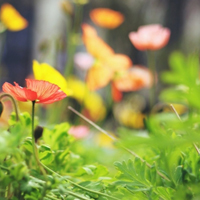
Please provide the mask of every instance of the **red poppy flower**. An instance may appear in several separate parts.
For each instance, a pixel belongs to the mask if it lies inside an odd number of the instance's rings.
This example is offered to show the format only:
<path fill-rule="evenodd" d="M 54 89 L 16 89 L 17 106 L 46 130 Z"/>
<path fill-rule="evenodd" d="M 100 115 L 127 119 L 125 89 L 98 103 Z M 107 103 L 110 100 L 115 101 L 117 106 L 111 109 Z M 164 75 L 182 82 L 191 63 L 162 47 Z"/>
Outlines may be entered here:
<path fill-rule="evenodd" d="M 62 91 L 60 89 L 57 85 L 51 83 L 46 81 L 36 80 L 26 79 L 27 88 L 23 88 L 19 86 L 16 82 L 14 82 L 15 86 L 7 82 L 4 83 L 2 87 L 3 91 L 12 95 L 13 95 L 14 98 L 20 101 L 24 101 L 25 102 L 29 100 L 30 101 L 34 101 L 37 103 L 49 104 L 60 100 L 66 97 L 66 94 Z"/>

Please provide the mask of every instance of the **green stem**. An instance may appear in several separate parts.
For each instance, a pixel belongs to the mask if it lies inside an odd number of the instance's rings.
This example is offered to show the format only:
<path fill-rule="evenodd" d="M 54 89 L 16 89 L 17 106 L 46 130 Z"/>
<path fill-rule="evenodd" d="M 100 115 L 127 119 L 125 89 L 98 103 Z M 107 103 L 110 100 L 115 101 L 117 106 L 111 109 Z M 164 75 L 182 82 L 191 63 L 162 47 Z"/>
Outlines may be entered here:
<path fill-rule="evenodd" d="M 9 172 L 10 170 L 7 168 L 1 165 L 0 166 L 1 169 Z"/>
<path fill-rule="evenodd" d="M 61 200 L 57 198 L 52 196 L 49 194 L 48 194 L 45 196 L 53 200 Z"/>
<path fill-rule="evenodd" d="M 79 197 L 77 198 L 85 200 L 90 200 L 90 199 L 79 195 L 71 191 L 67 191 L 67 193 L 75 197 Z"/>
<path fill-rule="evenodd" d="M 150 106 L 150 110 L 152 109 L 156 101 L 156 71 L 155 56 L 153 51 L 147 51 L 147 56 L 148 66 L 149 68 L 152 73 L 153 77 L 153 81 L 152 86 L 150 90 L 149 96 Z"/>
<path fill-rule="evenodd" d="M 74 182 L 69 179 L 65 178 L 65 182 L 66 181 L 77 187 L 81 189 L 89 192 L 92 193 L 107 197 L 111 199 L 119 200 L 120 199 L 111 196 L 104 193 L 99 192 L 97 191 L 91 190 L 78 184 Z M 56 172 L 49 168 L 45 165 L 42 163 L 40 164 L 48 171 L 56 175 L 57 175 L 57 176 L 62 178 L 62 176 Z"/>
<path fill-rule="evenodd" d="M 41 164 L 39 159 L 38 150 L 35 143 L 34 130 L 34 123 L 35 107 L 35 101 L 32 101 L 32 142 L 33 152 L 34 158 L 42 174 L 44 175 L 46 181 L 47 179 L 47 177 L 46 172 Z M 44 186 L 41 199 L 43 199 L 44 195 L 45 197 L 46 190 L 47 188 L 45 183 L 45 186 Z"/>
<path fill-rule="evenodd" d="M 14 108 L 16 115 L 16 121 L 19 121 L 19 114 L 16 100 L 13 98 L 13 96 L 7 93 L 4 93 L 0 95 L 0 100 L 5 97 L 11 98 L 9 99 L 11 100 L 14 107 Z"/>

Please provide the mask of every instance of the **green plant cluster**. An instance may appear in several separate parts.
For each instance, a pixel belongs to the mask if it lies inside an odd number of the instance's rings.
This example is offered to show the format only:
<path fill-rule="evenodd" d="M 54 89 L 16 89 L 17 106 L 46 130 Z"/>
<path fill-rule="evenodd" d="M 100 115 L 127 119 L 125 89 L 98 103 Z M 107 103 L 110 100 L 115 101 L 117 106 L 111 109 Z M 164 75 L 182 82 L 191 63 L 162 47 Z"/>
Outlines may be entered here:
<path fill-rule="evenodd" d="M 97 147 L 90 137 L 85 140 L 78 141 L 68 134 L 70 124 L 65 122 L 51 127 L 45 127 L 41 138 L 37 139 L 36 144 L 38 149 L 41 165 L 46 173 L 42 173 L 33 157 L 33 152 L 31 134 L 31 116 L 27 113 L 21 113 L 18 123 L 14 113 L 10 117 L 8 130 L 1 130 L 0 137 L 0 200 L 8 199 L 15 200 L 36 200 L 40 199 L 49 200 L 140 200 L 169 200 L 200 199 L 200 152 L 198 147 L 200 147 L 200 115 L 199 111 L 200 106 L 199 59 L 198 55 L 191 55 L 186 57 L 180 53 L 176 52 L 171 55 L 170 60 L 171 71 L 163 73 L 163 80 L 167 83 L 171 83 L 173 87 L 162 92 L 161 97 L 162 102 L 169 106 L 172 103 L 183 103 L 188 110 L 180 115 L 174 109 L 174 112 L 163 112 L 149 115 L 145 120 L 145 125 L 146 129 L 141 131 L 134 131 L 123 127 L 118 129 L 119 138 L 114 142 L 115 148 L 107 149 L 103 147 Z M 38 118 L 35 125 L 39 124 Z"/>

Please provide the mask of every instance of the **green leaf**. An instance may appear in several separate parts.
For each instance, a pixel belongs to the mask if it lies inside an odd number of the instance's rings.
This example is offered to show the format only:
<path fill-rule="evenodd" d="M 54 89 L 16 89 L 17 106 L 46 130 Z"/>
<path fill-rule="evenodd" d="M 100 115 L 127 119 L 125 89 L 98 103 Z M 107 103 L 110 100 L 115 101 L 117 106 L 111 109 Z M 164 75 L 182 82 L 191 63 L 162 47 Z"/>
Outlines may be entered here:
<path fill-rule="evenodd" d="M 51 151 L 45 151 L 43 152 L 39 152 L 39 157 L 41 162 L 42 160 L 42 163 L 46 165 L 51 163 L 52 162 L 54 158 L 53 159 L 53 155 Z"/>
<path fill-rule="evenodd" d="M 157 187 L 156 190 L 153 191 L 158 195 L 164 200 L 171 200 L 173 196 L 173 194 L 175 191 L 175 190 L 171 188 L 167 188 L 163 187 L 159 186 L 161 187 Z"/>
<path fill-rule="evenodd" d="M 174 180 L 177 186 L 178 185 L 181 183 L 182 183 L 183 173 L 183 167 L 184 166 L 180 165 L 176 167 L 174 175 Z"/>
<path fill-rule="evenodd" d="M 130 182 L 131 186 L 143 188 L 149 188 L 152 186 L 150 182 L 146 179 L 146 163 L 141 161 L 139 158 L 135 158 L 134 163 L 132 160 L 128 160 L 128 161 L 126 164 L 123 160 L 123 162 L 115 162 L 114 164 L 121 173 L 117 176 L 118 179 L 127 180 Z"/>
<path fill-rule="evenodd" d="M 43 134 L 43 138 L 45 142 L 49 145 L 50 145 L 52 150 L 65 149 L 70 144 L 70 140 L 71 136 L 67 135 L 69 134 L 67 133 L 70 127 L 71 126 L 67 123 L 60 123 L 62 124 L 55 125 L 53 129 L 54 130 L 52 130 L 45 128 Z"/>

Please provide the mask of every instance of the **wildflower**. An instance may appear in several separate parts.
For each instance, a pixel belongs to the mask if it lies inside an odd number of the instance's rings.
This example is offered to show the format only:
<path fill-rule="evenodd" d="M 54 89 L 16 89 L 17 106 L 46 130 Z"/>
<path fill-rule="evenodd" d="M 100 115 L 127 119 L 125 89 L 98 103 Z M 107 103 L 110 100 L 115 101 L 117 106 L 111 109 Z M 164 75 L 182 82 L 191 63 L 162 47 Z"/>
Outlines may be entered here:
<path fill-rule="evenodd" d="M 164 28 L 160 25 L 158 24 L 151 24 L 153 25 L 148 25 L 139 27 L 138 31 L 129 33 L 129 38 L 136 49 L 143 51 L 146 50 L 158 50 L 162 48 L 168 43 L 170 36 L 170 31 L 168 28 Z"/>
<path fill-rule="evenodd" d="M 106 113 L 106 108 L 104 104 L 103 100 L 99 94 L 95 92 L 90 91 L 87 86 L 84 82 L 80 80 L 75 77 L 69 77 L 68 79 L 69 89 L 73 90 L 72 91 L 72 93 L 71 97 L 75 99 L 82 105 L 83 105 L 83 109 L 82 113 L 92 120 L 94 121 L 98 121 L 103 119 L 105 117 Z"/>
<path fill-rule="evenodd" d="M 26 19 L 22 17 L 18 11 L 11 5 L 7 3 L 6 3 L 1 6 L 0 15 L 0 19 L 1 21 L 8 30 L 13 31 L 19 31 L 25 29 L 28 25 L 28 23 Z"/>
<path fill-rule="evenodd" d="M 79 125 L 77 126 L 73 126 L 69 129 L 68 133 L 71 135 L 72 135 L 77 139 L 81 139 L 87 137 L 89 134 L 89 128 L 87 126 L 83 125 Z"/>
<path fill-rule="evenodd" d="M 86 47 L 87 51 L 96 59 L 93 65 L 88 71 L 86 78 L 86 81 L 88 86 L 90 90 L 96 90 L 100 88 L 105 87 L 113 78 L 116 72 L 123 70 L 125 70 L 131 67 L 132 63 L 131 59 L 127 56 L 123 54 L 115 54 L 114 50 L 107 44 L 98 36 L 96 31 L 92 26 L 85 24 L 82 25 L 83 33 L 83 37 L 82 37 Z"/>
<path fill-rule="evenodd" d="M 75 54 L 74 58 L 74 62 L 77 67 L 83 70 L 88 70 L 92 65 L 94 61 L 94 59 L 90 54 L 82 52 L 79 52 Z"/>
<path fill-rule="evenodd" d="M 113 83 L 118 90 L 121 91 L 127 92 L 131 91 L 135 91 L 139 90 L 143 88 L 148 88 L 152 86 L 153 80 L 153 76 L 149 69 L 146 68 L 142 66 L 136 65 L 134 66 L 128 70 L 124 71 L 120 74 L 118 73 L 115 77 L 113 81 Z"/>
<path fill-rule="evenodd" d="M 95 24 L 101 27 L 108 28 L 108 29 L 112 29 L 116 28 L 122 24 L 124 20 L 124 15 L 119 12 L 106 8 L 95 8 L 97 9 L 93 9 L 90 13 L 90 17 Z"/>
<path fill-rule="evenodd" d="M 104 58 L 114 54 L 114 50 L 99 37 L 95 29 L 91 26 L 87 24 L 82 24 L 82 30 L 83 32 L 82 39 L 85 45 L 87 50 L 94 58 L 99 59 L 104 59 Z"/>
<path fill-rule="evenodd" d="M 68 85 L 66 79 L 62 76 L 60 72 L 59 72 L 51 66 L 46 63 L 43 63 L 39 64 L 35 59 L 33 62 L 33 70 L 34 76 L 36 80 L 42 80 L 47 81 L 54 84 L 58 85 L 62 91 L 69 95 L 71 94 L 71 92 L 68 88 Z"/>
<path fill-rule="evenodd" d="M 36 80 L 26 79 L 27 88 L 23 87 L 25 88 L 20 87 L 16 82 L 14 82 L 15 86 L 7 82 L 4 83 L 2 87 L 3 91 L 10 94 L 16 99 L 23 102 L 30 101 L 37 103 L 49 104 L 60 100 L 66 97 L 66 94 L 62 91 L 60 89 L 57 85 L 50 83 L 46 81 L 42 81 Z"/>

